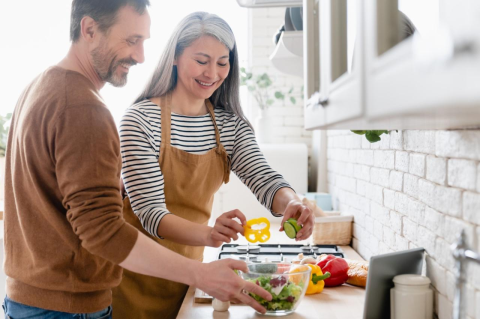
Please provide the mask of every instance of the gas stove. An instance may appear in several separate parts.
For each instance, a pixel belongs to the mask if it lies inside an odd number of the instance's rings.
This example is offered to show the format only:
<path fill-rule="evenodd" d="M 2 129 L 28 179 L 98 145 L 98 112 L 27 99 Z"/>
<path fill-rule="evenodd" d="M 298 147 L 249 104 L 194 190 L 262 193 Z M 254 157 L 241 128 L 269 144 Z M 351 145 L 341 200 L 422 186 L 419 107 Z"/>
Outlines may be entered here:
<path fill-rule="evenodd" d="M 232 258 L 254 263 L 269 262 L 290 262 L 301 253 L 305 256 L 311 256 L 314 258 L 322 254 L 330 254 L 344 258 L 343 251 L 336 245 L 311 245 L 291 244 L 251 244 L 244 245 L 232 244 L 224 244 L 221 248 L 218 259 Z"/>
<path fill-rule="evenodd" d="M 305 256 L 311 256 L 314 258 L 322 254 L 330 254 L 344 258 L 344 252 L 336 245 L 321 245 L 283 244 L 249 244 L 245 245 L 233 244 L 223 244 L 218 255 L 217 259 L 223 259 L 230 258 L 252 263 L 271 262 L 290 262 L 302 252 Z M 194 299 L 196 303 L 211 303 L 213 298 L 201 290 L 196 289 Z"/>

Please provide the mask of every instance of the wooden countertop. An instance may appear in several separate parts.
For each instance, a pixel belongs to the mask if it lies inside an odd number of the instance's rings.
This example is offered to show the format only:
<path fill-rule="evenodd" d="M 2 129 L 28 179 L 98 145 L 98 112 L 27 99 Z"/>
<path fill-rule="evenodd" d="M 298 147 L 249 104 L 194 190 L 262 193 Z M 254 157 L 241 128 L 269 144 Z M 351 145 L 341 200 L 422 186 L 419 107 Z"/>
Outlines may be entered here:
<path fill-rule="evenodd" d="M 365 289 L 345 284 L 338 287 L 325 288 L 322 293 L 314 295 L 306 295 L 299 305 L 295 312 L 286 317 L 290 319 L 314 319 L 363 319 L 363 313 L 365 293 Z M 191 287 L 188 291 L 178 315 L 176 319 L 207 318 L 212 318 L 221 319 L 225 318 L 232 319 L 265 318 L 265 316 L 259 315 L 250 307 L 243 305 L 231 305 L 227 312 L 220 312 L 214 311 L 211 304 L 200 304 L 194 302 L 195 291 L 196 287 Z M 364 260 L 349 246 L 340 246 L 348 259 Z"/>

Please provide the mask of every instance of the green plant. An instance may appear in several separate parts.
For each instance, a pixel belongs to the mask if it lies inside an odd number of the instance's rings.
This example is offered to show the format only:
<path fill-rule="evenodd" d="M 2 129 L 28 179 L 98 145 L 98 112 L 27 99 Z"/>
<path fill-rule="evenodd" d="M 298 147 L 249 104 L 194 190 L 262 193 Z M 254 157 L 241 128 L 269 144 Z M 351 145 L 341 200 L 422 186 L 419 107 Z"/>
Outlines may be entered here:
<path fill-rule="evenodd" d="M 377 142 L 381 140 L 380 136 L 383 134 L 389 134 L 389 131 L 385 130 L 352 130 L 353 133 L 360 135 L 365 135 L 366 139 L 371 143 L 373 143 Z"/>
<path fill-rule="evenodd" d="M 284 92 L 280 90 L 277 90 L 273 92 L 271 86 L 273 85 L 273 81 L 267 73 L 264 73 L 254 76 L 253 73 L 249 72 L 243 67 L 240 69 L 241 85 L 247 86 L 248 90 L 252 94 L 259 105 L 260 109 L 265 110 L 274 103 L 275 99 L 284 101 L 287 97 L 291 103 L 295 106 L 297 99 L 294 95 L 294 87 L 291 87 L 288 91 Z M 301 91 L 303 92 L 303 87 Z M 303 94 L 301 95 L 303 99 Z"/>
<path fill-rule="evenodd" d="M 4 157 L 6 148 L 7 138 L 9 126 L 6 125 L 9 120 L 11 119 L 12 113 L 8 113 L 4 116 L 0 115 L 0 157 Z"/>

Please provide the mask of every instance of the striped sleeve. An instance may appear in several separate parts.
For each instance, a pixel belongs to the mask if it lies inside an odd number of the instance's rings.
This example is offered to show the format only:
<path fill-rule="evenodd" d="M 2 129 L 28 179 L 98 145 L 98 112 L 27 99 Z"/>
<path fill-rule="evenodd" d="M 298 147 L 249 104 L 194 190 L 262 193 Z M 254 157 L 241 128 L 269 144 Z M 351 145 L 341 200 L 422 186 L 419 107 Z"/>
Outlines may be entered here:
<path fill-rule="evenodd" d="M 161 137 L 159 126 L 152 124 L 152 120 L 148 113 L 148 108 L 144 109 L 140 107 L 130 107 L 121 120 L 119 131 L 121 144 L 122 163 L 122 177 L 134 212 L 139 219 L 144 229 L 154 237 L 161 238 L 158 234 L 158 227 L 163 217 L 169 214 L 165 204 L 164 187 L 164 179 L 158 161 L 160 140 L 157 144 L 155 136 Z"/>
<path fill-rule="evenodd" d="M 146 231 L 158 238 L 158 228 L 161 220 L 165 215 L 171 213 L 166 209 L 164 190 L 164 178 L 158 163 L 161 140 L 161 111 L 159 107 L 147 99 L 130 107 L 122 119 L 119 127 L 123 165 L 122 172 L 123 180 L 134 211 Z M 252 192 L 261 204 L 271 211 L 274 197 L 279 188 L 287 187 L 291 188 L 287 181 L 269 166 L 258 146 L 253 132 L 245 122 L 235 115 L 220 108 L 215 108 L 215 117 L 220 133 L 221 143 L 225 148 L 232 164 L 232 170 Z M 200 116 L 188 116 L 172 113 L 171 132 L 171 146 L 187 152 L 197 154 L 204 154 L 215 147 L 215 130 L 211 118 L 208 114 Z M 275 216 L 280 215 L 272 212 Z"/>
<path fill-rule="evenodd" d="M 279 189 L 286 187 L 293 189 L 283 176 L 271 168 L 267 162 L 256 141 L 253 130 L 242 120 L 238 116 L 234 116 L 235 121 L 231 124 L 234 129 L 234 137 L 233 144 L 231 148 L 231 155 L 232 170 L 239 178 L 252 192 L 260 203 L 273 213 L 274 216 L 280 216 L 282 215 L 272 211 L 273 200 L 276 193 Z"/>

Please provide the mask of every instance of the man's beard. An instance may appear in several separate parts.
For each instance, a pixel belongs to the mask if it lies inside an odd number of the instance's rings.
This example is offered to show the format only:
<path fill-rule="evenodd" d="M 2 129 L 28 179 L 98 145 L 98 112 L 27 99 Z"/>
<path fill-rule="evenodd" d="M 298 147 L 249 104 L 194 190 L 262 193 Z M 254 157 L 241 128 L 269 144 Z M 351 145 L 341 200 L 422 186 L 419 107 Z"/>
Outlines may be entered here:
<path fill-rule="evenodd" d="M 93 66 L 102 81 L 110 83 L 116 87 L 122 87 L 127 83 L 127 79 L 128 73 L 122 73 L 118 76 L 116 71 L 118 67 L 122 64 L 130 65 L 134 66 L 137 62 L 130 58 L 123 59 L 117 61 L 115 55 L 113 58 L 112 56 L 105 47 L 98 47 L 92 51 Z"/>

